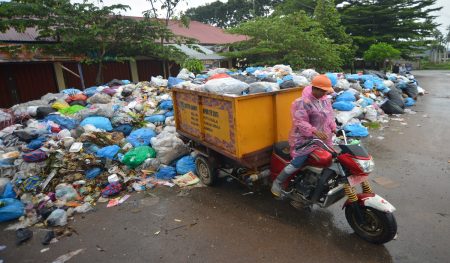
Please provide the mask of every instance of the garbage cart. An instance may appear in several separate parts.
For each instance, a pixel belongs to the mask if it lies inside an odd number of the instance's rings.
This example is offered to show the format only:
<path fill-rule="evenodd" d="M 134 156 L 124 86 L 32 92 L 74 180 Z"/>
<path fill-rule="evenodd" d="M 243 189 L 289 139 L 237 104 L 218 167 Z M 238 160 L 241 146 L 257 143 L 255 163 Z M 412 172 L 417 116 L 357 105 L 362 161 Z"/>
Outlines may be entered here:
<path fill-rule="evenodd" d="M 225 95 L 219 95 L 210 93 L 174 88 L 172 92 L 176 125 L 177 132 L 189 141 L 190 147 L 199 153 L 196 162 L 198 176 L 205 184 L 210 185 L 214 183 L 219 170 L 244 183 L 250 178 L 254 180 L 259 179 L 261 175 L 268 172 L 273 145 L 278 142 L 287 140 L 291 125 L 291 119 L 290 108 L 293 101 L 301 96 L 303 86 L 277 91 L 239 96 Z"/>

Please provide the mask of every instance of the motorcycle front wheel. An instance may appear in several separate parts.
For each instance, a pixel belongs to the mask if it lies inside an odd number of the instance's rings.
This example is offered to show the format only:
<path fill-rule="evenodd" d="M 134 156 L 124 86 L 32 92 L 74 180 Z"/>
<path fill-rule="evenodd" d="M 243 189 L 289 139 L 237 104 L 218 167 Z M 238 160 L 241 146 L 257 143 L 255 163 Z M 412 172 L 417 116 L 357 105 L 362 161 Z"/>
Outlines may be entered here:
<path fill-rule="evenodd" d="M 348 222 L 357 235 L 363 239 L 371 243 L 378 244 L 383 244 L 392 240 L 396 236 L 397 232 L 397 225 L 396 220 L 393 213 L 388 213 L 377 210 L 373 208 L 364 206 L 360 206 L 360 210 L 363 216 L 364 220 L 364 224 L 359 224 L 357 219 L 357 215 L 354 207 L 350 205 L 346 207 L 345 212 L 346 218 Z"/>

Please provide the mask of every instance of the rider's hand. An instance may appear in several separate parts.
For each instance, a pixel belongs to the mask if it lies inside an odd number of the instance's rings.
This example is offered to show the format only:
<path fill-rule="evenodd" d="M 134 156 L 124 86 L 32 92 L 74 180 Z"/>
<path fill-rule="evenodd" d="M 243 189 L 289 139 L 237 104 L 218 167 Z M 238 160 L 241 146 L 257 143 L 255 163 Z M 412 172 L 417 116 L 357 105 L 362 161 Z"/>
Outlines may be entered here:
<path fill-rule="evenodd" d="M 322 140 L 327 140 L 328 138 L 327 134 L 321 131 L 317 131 L 313 132 L 316 137 Z"/>

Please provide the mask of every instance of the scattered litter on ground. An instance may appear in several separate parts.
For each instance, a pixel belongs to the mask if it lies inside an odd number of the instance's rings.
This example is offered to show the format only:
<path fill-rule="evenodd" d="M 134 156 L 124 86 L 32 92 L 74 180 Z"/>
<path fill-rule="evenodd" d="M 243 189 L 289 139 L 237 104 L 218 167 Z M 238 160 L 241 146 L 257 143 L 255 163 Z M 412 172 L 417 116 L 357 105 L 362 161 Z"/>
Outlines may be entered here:
<path fill-rule="evenodd" d="M 54 260 L 52 263 L 62 263 L 66 262 L 72 258 L 73 257 L 79 254 L 85 250 L 86 249 L 80 249 L 73 251 L 63 255 Z"/>
<path fill-rule="evenodd" d="M 50 250 L 51 249 L 47 247 L 47 248 L 42 249 L 41 248 L 40 253 L 44 253 Z"/>

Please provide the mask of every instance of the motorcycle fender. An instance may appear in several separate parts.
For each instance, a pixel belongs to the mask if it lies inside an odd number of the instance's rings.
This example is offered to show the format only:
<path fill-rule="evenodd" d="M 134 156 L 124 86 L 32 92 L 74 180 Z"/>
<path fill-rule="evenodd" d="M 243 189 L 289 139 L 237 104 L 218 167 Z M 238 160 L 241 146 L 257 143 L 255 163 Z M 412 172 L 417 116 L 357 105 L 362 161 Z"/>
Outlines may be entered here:
<path fill-rule="evenodd" d="M 386 200 L 380 196 L 376 194 L 367 194 L 361 193 L 363 194 L 357 194 L 360 205 L 364 206 L 371 207 L 382 212 L 391 213 L 393 213 L 397 209 Z M 347 200 L 343 207 L 344 208 L 351 203 Z"/>

